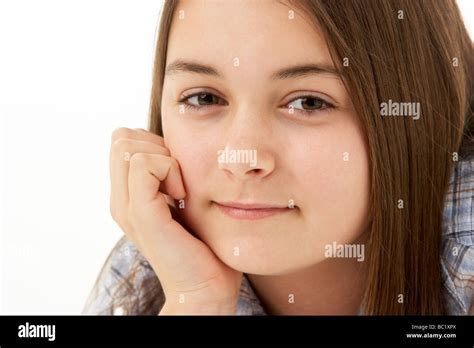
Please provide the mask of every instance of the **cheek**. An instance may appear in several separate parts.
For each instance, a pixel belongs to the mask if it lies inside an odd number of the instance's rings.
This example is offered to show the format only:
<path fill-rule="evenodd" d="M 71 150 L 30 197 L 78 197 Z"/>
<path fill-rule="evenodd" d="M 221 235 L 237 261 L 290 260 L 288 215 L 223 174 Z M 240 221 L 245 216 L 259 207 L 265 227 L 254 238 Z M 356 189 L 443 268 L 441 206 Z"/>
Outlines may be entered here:
<path fill-rule="evenodd" d="M 360 130 L 352 125 L 345 127 L 340 126 L 336 129 L 322 133 L 307 142 L 304 149 L 293 148 L 294 168 L 296 179 L 294 189 L 301 194 L 300 198 L 302 207 L 302 212 L 306 217 L 310 226 L 315 227 L 308 232 L 320 242 L 322 237 L 325 242 L 351 243 L 366 228 L 369 211 L 370 185 L 370 170 L 366 144 Z M 311 140 L 311 146 L 307 145 Z"/>
<path fill-rule="evenodd" d="M 181 173 L 186 192 L 185 204 L 186 208 L 181 211 L 184 217 L 188 220 L 190 214 L 204 208 L 203 204 L 207 202 L 203 198 L 209 197 L 210 188 L 208 179 L 212 173 L 212 169 L 216 167 L 218 146 L 215 142 L 215 137 L 203 130 L 198 131 L 184 122 L 180 122 L 170 117 L 164 117 L 163 122 L 164 135 L 165 143 L 173 158 L 177 160 L 180 166 Z M 190 221 L 188 221 L 190 226 L 195 225 Z M 181 115 L 174 115 L 178 117 L 184 117 Z"/>
<path fill-rule="evenodd" d="M 169 136 L 166 141 L 166 145 L 170 151 L 172 157 L 176 159 L 179 163 L 184 184 L 187 190 L 187 200 L 193 199 L 195 195 L 206 193 L 206 181 L 203 181 L 210 173 L 211 168 L 216 165 L 217 159 L 217 150 L 214 151 L 214 145 L 205 137 L 193 137 L 179 131 L 178 136 Z"/>

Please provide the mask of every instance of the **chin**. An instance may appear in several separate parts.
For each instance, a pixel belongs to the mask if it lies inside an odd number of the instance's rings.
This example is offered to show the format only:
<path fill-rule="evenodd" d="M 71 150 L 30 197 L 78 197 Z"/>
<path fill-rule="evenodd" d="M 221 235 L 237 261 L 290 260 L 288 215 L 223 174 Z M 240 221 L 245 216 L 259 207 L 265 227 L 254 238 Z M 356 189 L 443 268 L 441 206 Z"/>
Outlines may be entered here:
<path fill-rule="evenodd" d="M 235 259 L 221 260 L 224 263 L 229 267 L 235 270 L 243 273 L 259 275 L 275 275 L 281 272 L 279 270 L 275 265 L 270 265 L 266 262 L 260 262 L 254 258 L 248 258 L 242 257 L 239 259 L 235 258 Z"/>
<path fill-rule="evenodd" d="M 280 275 L 290 273 L 298 268 L 293 265 L 287 257 L 277 257 L 277 253 L 273 253 L 270 249 L 266 252 L 262 252 L 262 250 L 252 249 L 247 250 L 247 253 L 241 252 L 238 256 L 228 252 L 227 248 L 221 248 L 216 249 L 212 248 L 213 251 L 220 260 L 229 267 L 239 272 L 258 275 Z M 288 253 L 287 249 L 283 254 Z"/>

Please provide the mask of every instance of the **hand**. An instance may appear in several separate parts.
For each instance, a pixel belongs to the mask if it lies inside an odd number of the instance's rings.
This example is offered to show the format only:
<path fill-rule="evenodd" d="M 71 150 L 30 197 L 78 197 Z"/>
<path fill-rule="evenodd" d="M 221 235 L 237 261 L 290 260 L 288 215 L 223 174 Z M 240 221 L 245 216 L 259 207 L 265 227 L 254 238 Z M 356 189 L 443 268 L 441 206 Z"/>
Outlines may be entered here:
<path fill-rule="evenodd" d="M 227 266 L 215 255 L 205 243 L 195 237 L 173 218 L 171 209 L 166 200 L 166 194 L 177 200 L 184 199 L 186 194 L 178 162 L 171 157 L 162 137 L 141 129 L 119 128 L 113 132 L 110 159 L 111 193 L 110 207 L 112 216 L 124 232 L 150 264 L 160 280 L 166 299 L 163 313 L 172 314 L 204 314 L 235 313 L 242 277 L 242 273 Z"/>

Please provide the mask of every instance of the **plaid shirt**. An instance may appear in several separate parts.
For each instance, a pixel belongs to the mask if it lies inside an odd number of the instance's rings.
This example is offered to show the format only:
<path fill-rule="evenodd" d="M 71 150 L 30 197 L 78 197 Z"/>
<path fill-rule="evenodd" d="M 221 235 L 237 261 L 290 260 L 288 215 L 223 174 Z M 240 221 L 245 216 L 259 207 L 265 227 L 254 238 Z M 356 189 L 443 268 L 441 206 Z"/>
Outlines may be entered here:
<path fill-rule="evenodd" d="M 449 188 L 446 194 L 443 216 L 441 268 L 443 283 L 443 295 L 448 315 L 455 315 L 474 314 L 474 235 L 473 212 L 472 208 L 474 196 L 474 157 L 457 162 L 452 173 Z M 126 314 L 130 315 L 153 314 L 158 314 L 164 302 L 164 297 L 158 280 L 152 268 L 129 240 L 124 236 L 115 246 L 105 263 L 90 294 L 82 314 Z M 239 295 L 236 315 L 267 315 L 264 309 L 244 273 Z M 117 304 L 117 299 L 122 295 L 117 291 L 118 285 L 129 282 L 127 275 L 137 262 L 140 270 L 133 284 L 129 284 L 133 289 L 130 301 L 133 305 L 128 306 L 128 311 Z M 147 312 L 143 309 L 143 292 L 139 292 L 150 279 L 156 282 L 148 282 L 151 289 L 160 300 L 156 301 L 151 311 Z M 358 314 L 364 314 L 361 307 Z M 161 295 L 157 291 L 161 291 Z"/>
<path fill-rule="evenodd" d="M 445 204 L 443 214 L 441 269 L 443 281 L 444 298 L 447 310 L 450 315 L 474 314 L 474 218 L 473 211 L 474 189 L 474 155 L 468 159 L 458 162 L 452 173 L 449 188 L 445 198 Z"/>

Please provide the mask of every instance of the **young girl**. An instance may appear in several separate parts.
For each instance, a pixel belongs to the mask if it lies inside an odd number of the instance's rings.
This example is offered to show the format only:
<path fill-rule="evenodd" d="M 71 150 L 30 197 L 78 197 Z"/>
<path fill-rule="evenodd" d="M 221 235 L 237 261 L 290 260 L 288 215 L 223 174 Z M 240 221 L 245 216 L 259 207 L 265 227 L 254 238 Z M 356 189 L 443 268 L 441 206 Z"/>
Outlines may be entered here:
<path fill-rule="evenodd" d="M 113 133 L 110 159 L 112 216 L 125 234 L 108 257 L 87 302 L 84 313 L 105 314 L 342 314 L 395 315 L 468 314 L 473 302 L 474 270 L 474 236 L 472 201 L 474 195 L 472 45 L 454 1 L 400 1 L 396 0 L 312 1 L 217 1 L 185 0 L 164 3 L 157 44 L 148 130 L 120 128 Z"/>

